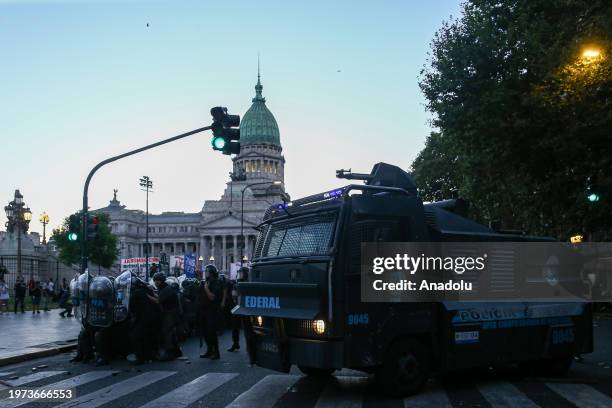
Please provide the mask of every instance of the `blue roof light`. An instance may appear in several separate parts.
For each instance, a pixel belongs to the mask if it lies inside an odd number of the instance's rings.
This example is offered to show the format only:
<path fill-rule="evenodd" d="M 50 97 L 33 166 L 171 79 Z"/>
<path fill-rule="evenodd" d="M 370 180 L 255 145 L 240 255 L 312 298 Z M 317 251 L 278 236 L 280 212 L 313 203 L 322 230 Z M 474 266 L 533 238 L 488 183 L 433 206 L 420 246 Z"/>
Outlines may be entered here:
<path fill-rule="evenodd" d="M 342 196 L 344 189 L 342 188 L 334 190 L 324 193 L 323 194 L 323 198 L 334 198 Z"/>

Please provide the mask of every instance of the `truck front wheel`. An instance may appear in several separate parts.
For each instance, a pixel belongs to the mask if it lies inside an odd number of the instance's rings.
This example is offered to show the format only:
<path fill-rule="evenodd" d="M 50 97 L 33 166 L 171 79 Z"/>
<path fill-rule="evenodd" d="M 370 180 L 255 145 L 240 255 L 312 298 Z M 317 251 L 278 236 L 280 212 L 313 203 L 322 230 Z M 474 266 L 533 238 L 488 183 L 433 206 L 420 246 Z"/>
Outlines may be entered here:
<path fill-rule="evenodd" d="M 330 368 L 320 368 L 310 367 L 299 365 L 298 366 L 299 370 L 304 374 L 309 376 L 318 377 L 327 377 L 331 375 L 335 370 L 336 369 Z"/>
<path fill-rule="evenodd" d="M 428 349 L 415 339 L 399 339 L 390 346 L 385 355 L 383 363 L 376 373 L 376 380 L 386 394 L 396 397 L 402 397 L 416 394 L 422 390 L 429 376 L 431 360 L 430 354 Z"/>

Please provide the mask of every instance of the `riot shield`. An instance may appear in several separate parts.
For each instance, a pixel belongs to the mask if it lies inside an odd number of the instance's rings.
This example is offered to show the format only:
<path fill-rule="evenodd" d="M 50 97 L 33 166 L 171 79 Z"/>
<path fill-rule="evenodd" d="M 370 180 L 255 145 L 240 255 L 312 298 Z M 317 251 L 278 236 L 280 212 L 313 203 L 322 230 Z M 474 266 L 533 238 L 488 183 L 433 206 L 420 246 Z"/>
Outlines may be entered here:
<path fill-rule="evenodd" d="M 125 321 L 128 317 L 132 277 L 131 271 L 125 271 L 116 278 L 115 279 L 115 296 L 114 317 L 114 321 L 119 322 Z"/>
<path fill-rule="evenodd" d="M 103 276 L 97 276 L 91 280 L 89 288 L 89 311 L 87 321 L 91 326 L 100 327 L 109 327 L 113 322 L 115 298 L 113 282 L 107 277 Z"/>
<path fill-rule="evenodd" d="M 87 318 L 88 300 L 88 291 L 90 280 L 89 272 L 87 270 L 77 278 L 77 287 L 79 307 L 78 308 L 80 316 L 82 323 L 85 323 Z"/>

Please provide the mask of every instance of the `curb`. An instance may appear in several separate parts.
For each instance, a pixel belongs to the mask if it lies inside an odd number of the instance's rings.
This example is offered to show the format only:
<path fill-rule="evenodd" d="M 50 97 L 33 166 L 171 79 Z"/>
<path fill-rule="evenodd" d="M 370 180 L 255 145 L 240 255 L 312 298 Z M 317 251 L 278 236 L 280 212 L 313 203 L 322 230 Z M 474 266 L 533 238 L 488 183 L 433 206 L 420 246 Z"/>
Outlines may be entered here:
<path fill-rule="evenodd" d="M 4 358 L 0 358 L 0 367 L 8 365 L 22 362 L 44 357 L 55 355 L 76 349 L 77 345 L 77 341 L 75 340 L 61 346 L 43 349 L 39 351 L 32 352 L 19 355 L 12 356 Z"/>

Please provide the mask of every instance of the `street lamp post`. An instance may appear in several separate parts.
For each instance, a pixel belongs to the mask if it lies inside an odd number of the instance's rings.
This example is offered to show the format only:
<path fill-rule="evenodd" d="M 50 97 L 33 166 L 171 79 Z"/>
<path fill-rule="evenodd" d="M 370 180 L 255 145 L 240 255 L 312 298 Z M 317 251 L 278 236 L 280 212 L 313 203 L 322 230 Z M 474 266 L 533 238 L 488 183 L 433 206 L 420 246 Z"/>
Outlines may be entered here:
<path fill-rule="evenodd" d="M 23 201 L 23 195 L 17 190 L 15 190 L 14 199 L 5 208 L 6 215 L 8 220 L 6 224 L 7 229 L 10 233 L 17 229 L 17 275 L 22 276 L 21 237 L 22 232 L 27 232 L 32 216 L 30 209 L 26 207 Z"/>
<path fill-rule="evenodd" d="M 43 238 L 42 243 L 45 244 L 46 244 L 46 226 L 49 222 L 49 217 L 47 213 L 45 212 L 43 212 L 40 216 L 39 221 L 42 223 L 43 227 Z"/>
<path fill-rule="evenodd" d="M 244 259 L 244 250 L 246 245 L 244 233 L 244 195 L 245 191 L 249 188 L 257 185 L 261 185 L 270 184 L 270 186 L 275 185 L 280 185 L 283 183 L 277 180 L 271 183 L 269 181 L 263 182 L 259 182 L 248 184 L 242 189 L 241 194 L 241 236 L 242 240 L 241 251 L 240 258 L 241 256 L 241 266 L 243 265 Z"/>
<path fill-rule="evenodd" d="M 149 276 L 149 225 L 148 221 L 149 217 L 148 206 L 148 198 L 150 189 L 152 189 L 153 185 L 152 180 L 147 176 L 143 176 L 140 180 L 140 186 L 142 187 L 141 191 L 146 191 L 146 210 L 145 217 L 146 221 L 145 232 L 145 277 L 148 282 Z"/>

